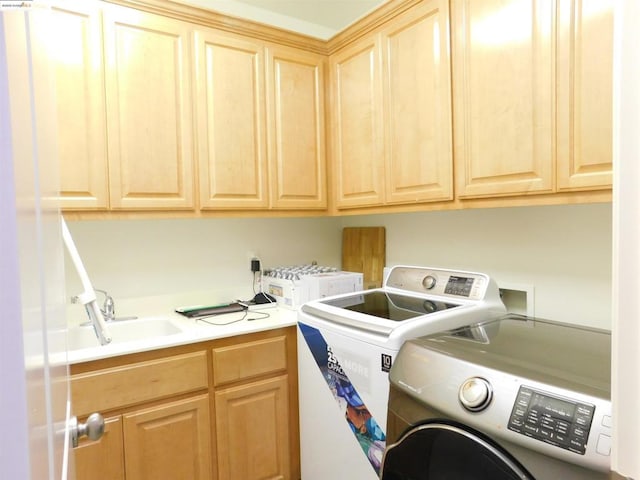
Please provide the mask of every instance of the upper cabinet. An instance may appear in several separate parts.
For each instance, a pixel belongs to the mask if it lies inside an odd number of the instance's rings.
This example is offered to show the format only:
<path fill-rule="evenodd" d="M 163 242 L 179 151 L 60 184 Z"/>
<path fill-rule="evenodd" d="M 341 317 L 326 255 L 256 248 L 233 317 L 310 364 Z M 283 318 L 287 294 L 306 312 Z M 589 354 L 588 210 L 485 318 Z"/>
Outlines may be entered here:
<path fill-rule="evenodd" d="M 396 0 L 388 2 L 327 42 L 240 20 L 229 23 L 225 16 L 177 3 L 160 11 L 155 0 L 69 1 L 54 2 L 52 46 L 58 105 L 58 152 L 61 174 L 60 205 L 69 212 L 180 212 L 186 216 L 249 213 L 299 214 L 409 211 L 489 206 L 610 200 L 612 179 L 612 65 L 614 0 Z"/>
<path fill-rule="evenodd" d="M 612 188 L 612 131 L 613 115 L 612 111 L 613 79 L 613 18 L 614 0 L 558 0 L 558 50 L 557 73 L 558 77 L 557 108 L 557 157 L 558 167 L 557 186 L 559 191 L 605 188 Z"/>
<path fill-rule="evenodd" d="M 487 1 L 454 0 L 452 4 L 452 54 L 453 62 L 455 159 L 457 196 L 465 198 L 548 193 L 578 189 L 610 188 L 611 184 L 612 28 L 612 1 L 583 2 L 579 0 Z"/>
<path fill-rule="evenodd" d="M 456 0 L 452 2 L 452 34 L 453 90 L 456 175 L 457 195 L 462 198 L 495 195 L 552 192 L 554 185 L 554 80 L 553 73 L 554 51 L 554 2 L 550 0 L 520 1 L 488 0 L 484 1 Z"/>
<path fill-rule="evenodd" d="M 436 0 L 423 3 L 396 17 L 376 33 L 365 37 L 340 50 L 331 57 L 333 150 L 338 208 L 346 208 L 449 200 L 453 198 L 452 175 L 451 100 L 449 50 L 449 19 L 448 2 Z"/>
<path fill-rule="evenodd" d="M 383 145 L 381 67 L 381 53 L 379 38 L 375 36 L 352 44 L 331 57 L 332 93 L 331 102 L 332 108 L 331 113 L 334 187 L 336 191 L 336 200 L 338 208 L 378 205 L 384 202 L 383 183 L 384 168 Z"/>
<path fill-rule="evenodd" d="M 397 18 L 381 34 L 384 71 L 383 83 L 385 118 L 385 199 L 387 203 L 405 203 L 449 200 L 453 199 L 451 89 L 449 46 L 449 13 L 447 1 L 430 1 Z"/>
<path fill-rule="evenodd" d="M 106 210 L 109 205 L 106 125 L 101 15 L 96 2 L 86 1 L 68 1 L 52 6 L 51 26 L 55 34 L 50 36 L 52 59 L 55 75 L 57 107 L 58 154 L 60 174 L 60 207 L 81 210 Z"/>
<path fill-rule="evenodd" d="M 325 133 L 325 56 L 287 47 L 273 45 L 267 47 L 266 58 L 267 115 L 268 147 L 270 170 L 270 192 L 271 204 L 274 208 L 293 209 L 326 209 L 327 203 Z"/>
<path fill-rule="evenodd" d="M 114 5 L 104 5 L 108 145 L 111 205 L 111 209 L 194 209 L 194 171 L 190 37 L 190 27 L 187 23 Z"/>
<path fill-rule="evenodd" d="M 208 209 L 259 209 L 268 207 L 267 178 L 267 159 L 265 123 L 264 60 L 263 45 L 257 41 L 239 38 L 213 30 L 199 30 L 195 35 L 195 57 L 197 93 L 197 111 L 200 200 L 201 208 Z"/>
<path fill-rule="evenodd" d="M 195 34 L 195 62 L 196 70 L 200 199 L 201 209 L 325 209 L 327 205 L 324 122 L 324 56 L 291 48 L 269 45 L 257 40 L 245 38 L 211 29 L 199 29 Z"/>

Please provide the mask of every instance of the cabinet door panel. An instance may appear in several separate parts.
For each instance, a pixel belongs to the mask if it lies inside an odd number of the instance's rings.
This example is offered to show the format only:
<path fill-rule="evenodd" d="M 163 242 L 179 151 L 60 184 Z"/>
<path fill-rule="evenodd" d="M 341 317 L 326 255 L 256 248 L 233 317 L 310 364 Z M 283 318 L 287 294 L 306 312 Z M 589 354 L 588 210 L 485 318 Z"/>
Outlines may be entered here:
<path fill-rule="evenodd" d="M 554 3 L 550 0 L 519 1 L 487 0 L 481 1 L 457 0 L 452 2 L 453 80 L 455 157 L 458 194 L 460 198 L 550 192 L 554 190 L 554 84 L 553 69 Z"/>
<path fill-rule="evenodd" d="M 269 123 L 270 128 L 271 196 L 271 206 L 275 208 L 327 208 L 326 192 L 325 164 L 324 71 L 324 61 L 322 56 L 280 47 L 273 46 L 268 48 L 267 65 Z"/>
<path fill-rule="evenodd" d="M 383 42 L 385 65 L 385 85 L 387 142 L 386 163 L 386 203 L 401 203 L 427 201 L 450 200 L 453 195 L 453 160 L 451 127 L 451 90 L 448 29 L 449 12 L 447 1 L 439 0 L 430 2 L 393 22 L 393 28 L 383 32 Z"/>
<path fill-rule="evenodd" d="M 288 402 L 288 386 L 287 375 L 277 377 L 215 392 L 215 397 L 218 461 L 218 480 L 291 479 L 290 460 Z"/>
<path fill-rule="evenodd" d="M 207 480 L 211 478 L 211 453 L 209 403 L 208 394 L 162 405 L 123 415 L 124 428 L 126 479 L 131 480 L 145 479 L 164 480 L 186 479 L 193 480 Z"/>
<path fill-rule="evenodd" d="M 205 209 L 222 209 L 229 208 L 260 209 L 268 207 L 267 184 L 264 97 L 264 59 L 263 46 L 258 42 L 241 39 L 209 30 L 196 32 L 196 64 L 200 181 L 200 208 Z"/>
<path fill-rule="evenodd" d="M 191 94 L 189 52 L 189 27 L 186 23 L 109 4 L 105 9 L 105 53 L 107 64 L 107 88 L 111 206 L 115 209 L 187 209 L 193 207 L 193 171 Z"/>
<path fill-rule="evenodd" d="M 105 419 L 105 428 L 103 436 L 98 440 L 92 441 L 85 437 L 79 440 L 79 445 L 73 451 L 75 462 L 76 480 L 93 480 L 97 478 L 104 480 L 125 480 L 122 422 L 121 416 Z"/>
<path fill-rule="evenodd" d="M 108 187 L 106 111 L 104 93 L 104 73 L 102 49 L 101 19 L 97 3 L 68 1 L 53 6 L 51 21 L 55 34 L 51 36 L 52 47 L 51 52 L 56 82 L 58 153 L 60 169 L 60 204 L 63 209 L 84 210 L 104 210 L 108 208 Z"/>
<path fill-rule="evenodd" d="M 612 103 L 613 41 L 613 0 L 560 0 L 558 11 L 558 131 L 558 190 L 610 188 L 612 183 Z"/>
<path fill-rule="evenodd" d="M 331 57 L 333 123 L 333 160 L 338 209 L 382 204 L 384 199 L 383 184 L 383 149 L 381 67 L 381 51 L 379 43 L 379 35 L 356 43 Z"/>

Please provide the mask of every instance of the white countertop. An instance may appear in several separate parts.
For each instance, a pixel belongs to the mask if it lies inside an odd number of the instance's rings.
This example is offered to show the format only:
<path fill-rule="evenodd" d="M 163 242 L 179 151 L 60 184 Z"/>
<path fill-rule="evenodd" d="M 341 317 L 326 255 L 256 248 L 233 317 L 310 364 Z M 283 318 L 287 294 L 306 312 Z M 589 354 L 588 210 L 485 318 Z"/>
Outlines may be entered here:
<path fill-rule="evenodd" d="M 245 312 L 238 312 L 204 318 L 207 322 L 186 317 L 175 312 L 175 306 L 194 305 L 186 302 L 176 303 L 176 299 L 150 299 L 133 303 L 135 308 L 128 307 L 129 311 L 136 312 L 138 319 L 109 322 L 108 327 L 112 326 L 113 342 L 107 345 L 100 346 L 91 326 L 79 326 L 70 322 L 68 338 L 81 333 L 83 338 L 88 338 L 87 348 L 78 348 L 73 346 L 73 342 L 69 339 L 68 363 L 72 364 L 129 354 L 222 338 L 243 334 L 247 334 L 296 325 L 297 319 L 297 311 L 278 307 L 273 307 Z M 118 339 L 117 331 L 121 324 L 126 328 L 136 322 L 140 323 L 150 330 L 149 335 L 139 339 L 124 341 Z M 157 325 L 170 323 L 178 333 L 167 335 L 153 335 L 154 321 Z"/>

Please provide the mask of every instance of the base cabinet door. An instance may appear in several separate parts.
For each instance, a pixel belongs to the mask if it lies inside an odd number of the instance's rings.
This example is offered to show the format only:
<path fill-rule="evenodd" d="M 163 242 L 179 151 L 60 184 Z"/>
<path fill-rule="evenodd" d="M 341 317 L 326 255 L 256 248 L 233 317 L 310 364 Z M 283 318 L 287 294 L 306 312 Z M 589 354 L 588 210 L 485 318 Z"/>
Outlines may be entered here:
<path fill-rule="evenodd" d="M 288 396 L 288 378 L 286 374 L 276 377 L 218 391 L 215 395 L 217 450 L 218 454 L 218 480 L 250 480 L 291 479 L 290 466 Z"/>
<path fill-rule="evenodd" d="M 103 436 L 98 440 L 93 441 L 85 437 L 81 438 L 78 446 L 73 450 L 75 461 L 76 479 L 81 480 L 99 479 L 104 480 L 125 480 L 122 420 L 121 415 L 105 419 L 105 430 Z"/>
<path fill-rule="evenodd" d="M 205 394 L 199 396 L 164 404 L 123 415 L 123 429 L 124 435 L 126 476 L 127 480 L 140 480 L 144 479 L 165 480 L 187 479 L 192 480 L 211 480 L 211 454 L 209 404 L 209 396 Z"/>

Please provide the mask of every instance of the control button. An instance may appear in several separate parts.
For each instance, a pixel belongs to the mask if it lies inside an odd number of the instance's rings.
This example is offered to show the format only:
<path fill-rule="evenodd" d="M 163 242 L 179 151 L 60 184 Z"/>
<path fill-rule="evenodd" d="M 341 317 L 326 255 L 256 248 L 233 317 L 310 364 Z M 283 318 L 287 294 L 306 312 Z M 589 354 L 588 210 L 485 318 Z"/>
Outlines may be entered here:
<path fill-rule="evenodd" d="M 609 456 L 611 452 L 611 437 L 600 433 L 597 443 L 596 448 L 596 452 L 602 455 Z"/>
<path fill-rule="evenodd" d="M 588 428 L 590 424 L 591 420 L 591 417 L 588 417 L 580 415 L 576 415 L 575 418 L 575 423 L 580 426 Z"/>
<path fill-rule="evenodd" d="M 477 412 L 485 409 L 491 401 L 492 397 L 492 388 L 488 381 L 479 377 L 473 377 L 466 380 L 461 386 L 459 390 L 459 400 L 464 408 L 473 412 Z"/>
<path fill-rule="evenodd" d="M 569 445 L 577 449 L 581 449 L 580 450 L 584 448 L 584 441 L 571 437 L 569 440 Z"/>
<path fill-rule="evenodd" d="M 514 415 L 510 418 L 509 426 L 518 428 L 518 429 L 524 425 L 524 423 L 521 417 Z"/>
<path fill-rule="evenodd" d="M 437 281 L 435 277 L 431 275 L 428 275 L 423 278 L 422 283 L 423 287 L 428 290 L 432 289 L 436 286 Z"/>
<path fill-rule="evenodd" d="M 559 444 L 563 446 L 567 446 L 569 443 L 569 438 L 565 435 L 559 433 L 555 433 L 555 439 Z"/>
<path fill-rule="evenodd" d="M 593 413 L 594 408 L 591 406 L 582 404 L 578 404 L 576 414 L 591 417 Z"/>
<path fill-rule="evenodd" d="M 526 409 L 523 409 L 518 406 L 517 406 L 514 408 L 513 415 L 519 417 L 524 417 L 526 413 Z"/>
<path fill-rule="evenodd" d="M 612 428 L 612 417 L 608 415 L 604 415 L 602 419 L 602 426 L 609 428 Z"/>
<path fill-rule="evenodd" d="M 586 431 L 582 428 L 581 427 L 576 425 L 571 430 L 571 435 L 575 437 L 584 439 L 587 435 L 587 431 Z"/>
<path fill-rule="evenodd" d="M 563 420 L 556 420 L 556 430 L 560 433 L 564 434 L 564 435 L 568 434 L 571 425 L 567 422 Z"/>

